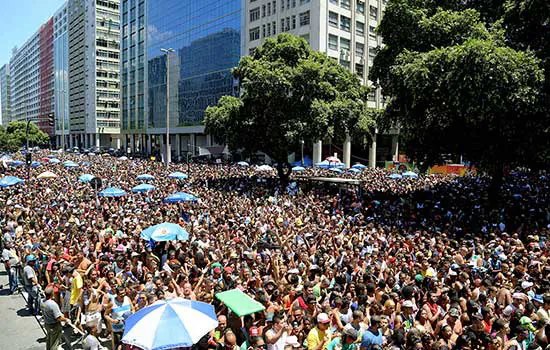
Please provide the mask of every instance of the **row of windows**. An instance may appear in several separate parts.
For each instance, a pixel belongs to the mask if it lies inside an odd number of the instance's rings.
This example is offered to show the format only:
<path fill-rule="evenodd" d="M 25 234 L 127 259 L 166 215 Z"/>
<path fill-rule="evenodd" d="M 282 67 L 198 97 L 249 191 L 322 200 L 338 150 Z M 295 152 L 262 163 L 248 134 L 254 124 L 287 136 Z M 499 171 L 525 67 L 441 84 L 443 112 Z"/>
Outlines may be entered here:
<path fill-rule="evenodd" d="M 350 10 L 351 8 L 351 0 L 330 0 L 330 3 L 334 5 L 339 6 L 345 9 Z M 370 5 L 369 8 L 369 13 L 372 20 L 377 21 L 378 19 L 378 9 L 376 6 Z M 356 12 L 363 14 L 365 14 L 365 3 L 361 1 L 358 1 L 356 5 Z M 387 1 L 383 0 L 384 5 Z"/>
<path fill-rule="evenodd" d="M 351 20 L 349 17 L 330 11 L 329 12 L 329 26 L 343 30 L 347 32 L 351 32 Z M 356 35 L 363 37 L 365 34 L 365 24 L 357 20 L 355 24 L 355 29 Z M 376 39 L 376 26 L 369 26 L 369 35 L 371 39 Z"/>
<path fill-rule="evenodd" d="M 337 51 L 339 48 L 342 53 L 351 51 L 351 43 L 350 39 L 344 38 L 331 34 L 329 35 L 328 45 L 329 49 Z M 364 51 L 365 47 L 363 43 L 355 42 L 355 55 L 358 57 L 363 57 L 365 52 Z M 376 48 L 371 46 L 369 48 L 369 62 L 371 65 L 373 60 L 376 54 Z"/>

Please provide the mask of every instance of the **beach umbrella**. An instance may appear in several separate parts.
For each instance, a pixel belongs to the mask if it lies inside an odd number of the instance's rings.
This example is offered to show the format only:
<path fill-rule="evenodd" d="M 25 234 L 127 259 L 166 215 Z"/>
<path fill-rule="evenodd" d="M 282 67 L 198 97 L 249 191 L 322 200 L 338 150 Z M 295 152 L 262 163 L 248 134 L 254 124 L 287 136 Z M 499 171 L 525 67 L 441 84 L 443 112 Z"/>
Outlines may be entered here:
<path fill-rule="evenodd" d="M 267 171 L 271 171 L 274 169 L 271 166 L 267 165 L 261 165 L 256 168 L 256 171 L 262 172 Z"/>
<path fill-rule="evenodd" d="M 2 178 L 0 178 L 0 187 L 3 188 L 19 184 L 24 183 L 24 180 L 14 176 L 6 176 Z"/>
<path fill-rule="evenodd" d="M 411 171 L 406 171 L 408 172 L 404 172 L 402 175 L 405 177 L 417 178 L 418 176 L 419 175 Z"/>
<path fill-rule="evenodd" d="M 35 168 L 41 165 L 41 162 L 37 161 L 32 161 L 31 163 L 31 167 Z"/>
<path fill-rule="evenodd" d="M 391 179 L 401 179 L 402 177 L 402 175 L 394 173 L 394 174 L 389 175 L 388 177 Z"/>
<path fill-rule="evenodd" d="M 174 178 L 180 180 L 189 178 L 188 177 L 188 175 L 181 172 L 174 172 L 168 175 L 169 178 Z"/>
<path fill-rule="evenodd" d="M 66 167 L 72 168 L 80 166 L 78 164 L 72 161 L 66 161 L 62 164 Z"/>
<path fill-rule="evenodd" d="M 183 192 L 177 192 L 175 193 L 170 195 L 164 199 L 164 202 L 168 203 L 187 202 L 193 202 L 198 200 L 198 198 L 191 194 Z"/>
<path fill-rule="evenodd" d="M 85 162 L 82 162 L 82 166 L 90 166 L 91 164 L 91 163 L 87 161 L 83 161 Z"/>
<path fill-rule="evenodd" d="M 327 168 L 327 169 L 331 167 L 331 164 L 327 161 L 326 160 L 321 162 L 315 163 L 315 165 L 316 167 Z"/>
<path fill-rule="evenodd" d="M 141 174 L 136 177 L 137 180 L 153 180 L 156 178 L 152 175 L 148 174 Z"/>
<path fill-rule="evenodd" d="M 50 171 L 45 171 L 37 176 L 38 179 L 49 179 L 56 178 L 57 176 L 56 174 Z"/>
<path fill-rule="evenodd" d="M 159 350 L 190 347 L 196 343 L 203 337 L 218 326 L 217 317 L 213 306 L 203 302 L 189 300 L 177 297 L 172 299 L 158 301 L 144 308 L 129 316 L 126 320 L 122 340 L 124 344 L 132 345 L 144 350 Z"/>
<path fill-rule="evenodd" d="M 90 152 L 89 151 L 88 156 L 94 156 L 97 155 L 93 152 Z"/>
<path fill-rule="evenodd" d="M 118 158 L 119 160 L 124 161 L 129 159 L 125 156 L 122 156 Z"/>
<path fill-rule="evenodd" d="M 357 169 L 363 169 L 368 167 L 360 163 L 357 164 L 354 164 L 352 167 L 352 168 Z"/>
<path fill-rule="evenodd" d="M 46 157 L 52 159 L 58 157 L 56 155 L 52 154 L 51 154 Z"/>
<path fill-rule="evenodd" d="M 164 223 L 152 226 L 142 231 L 140 235 L 141 238 L 148 241 L 152 240 L 158 242 L 158 241 L 181 240 L 188 240 L 189 236 L 188 232 L 184 228 L 177 224 L 171 223 Z"/>
<path fill-rule="evenodd" d="M 141 184 L 132 188 L 132 192 L 140 193 L 142 192 L 146 192 L 151 190 L 155 190 L 156 188 L 155 186 L 148 184 Z"/>
<path fill-rule="evenodd" d="M 216 294 L 215 297 L 222 302 L 232 311 L 238 316 L 240 317 L 258 312 L 265 310 L 265 307 L 260 303 L 244 293 L 238 289 L 234 289 L 222 292 Z"/>
<path fill-rule="evenodd" d="M 237 164 L 237 165 L 246 167 L 250 166 L 248 165 L 250 164 L 244 161 L 239 161 Z"/>
<path fill-rule="evenodd" d="M 353 168 L 353 167 L 349 169 L 348 168 L 347 172 L 354 173 L 359 173 L 362 171 L 358 168 Z"/>
<path fill-rule="evenodd" d="M 59 159 L 55 158 L 50 158 L 48 162 L 48 163 L 57 164 L 61 162 Z"/>
<path fill-rule="evenodd" d="M 126 193 L 126 192 L 119 188 L 109 187 L 100 192 L 99 193 L 98 195 L 102 197 L 121 197 L 127 194 Z"/>
<path fill-rule="evenodd" d="M 305 170 L 305 168 L 300 166 L 296 166 L 292 168 L 292 171 L 300 172 Z"/>
<path fill-rule="evenodd" d="M 330 171 L 338 173 L 342 173 L 343 171 L 341 169 L 333 167 L 334 168 L 327 169 Z"/>
<path fill-rule="evenodd" d="M 8 164 L 11 166 L 16 167 L 26 164 L 24 162 L 19 160 L 14 160 L 16 161 L 12 161 Z"/>
<path fill-rule="evenodd" d="M 89 174 L 83 174 L 79 177 L 79 181 L 85 183 L 87 183 L 91 181 L 96 176 Z"/>
<path fill-rule="evenodd" d="M 6 154 L 5 154 L 0 157 L 0 161 L 4 161 L 8 162 L 13 160 L 12 159 L 10 155 Z"/>

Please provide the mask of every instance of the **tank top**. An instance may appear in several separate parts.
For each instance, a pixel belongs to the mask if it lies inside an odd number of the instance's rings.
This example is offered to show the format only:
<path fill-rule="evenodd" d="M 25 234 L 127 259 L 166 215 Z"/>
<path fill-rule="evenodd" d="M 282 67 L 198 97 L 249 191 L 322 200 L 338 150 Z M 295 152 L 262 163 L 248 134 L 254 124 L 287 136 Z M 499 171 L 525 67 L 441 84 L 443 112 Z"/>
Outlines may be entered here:
<path fill-rule="evenodd" d="M 131 302 L 129 298 L 125 296 L 122 302 L 118 301 L 115 296 L 112 298 L 113 306 L 111 313 L 111 318 L 118 320 L 124 321 L 131 312 Z M 112 328 L 113 332 L 123 332 L 124 328 L 124 322 L 116 324 L 112 324 Z"/>

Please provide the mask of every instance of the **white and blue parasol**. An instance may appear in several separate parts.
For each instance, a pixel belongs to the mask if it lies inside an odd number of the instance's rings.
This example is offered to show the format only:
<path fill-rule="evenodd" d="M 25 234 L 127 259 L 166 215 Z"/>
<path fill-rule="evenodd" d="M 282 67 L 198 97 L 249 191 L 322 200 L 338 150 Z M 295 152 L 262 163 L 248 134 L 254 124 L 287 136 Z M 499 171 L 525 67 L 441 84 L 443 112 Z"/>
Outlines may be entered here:
<path fill-rule="evenodd" d="M 148 241 L 155 241 L 182 240 L 188 240 L 189 236 L 188 232 L 184 228 L 177 224 L 171 223 L 164 223 L 152 226 L 146 229 L 141 232 L 140 237 Z"/>
<path fill-rule="evenodd" d="M 219 325 L 213 306 L 206 303 L 177 298 L 159 301 L 131 315 L 125 322 L 125 327 L 122 342 L 146 350 L 154 350 L 190 347 L 197 342 L 205 335 Z"/>

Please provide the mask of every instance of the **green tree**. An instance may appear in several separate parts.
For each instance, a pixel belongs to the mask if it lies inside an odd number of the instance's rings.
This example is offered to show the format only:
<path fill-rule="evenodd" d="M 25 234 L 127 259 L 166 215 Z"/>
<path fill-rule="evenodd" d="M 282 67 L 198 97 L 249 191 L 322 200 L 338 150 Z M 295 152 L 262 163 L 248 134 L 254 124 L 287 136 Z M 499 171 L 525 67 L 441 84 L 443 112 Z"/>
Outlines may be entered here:
<path fill-rule="evenodd" d="M 0 149 L 6 151 L 15 151 L 26 145 L 26 137 L 27 123 L 23 121 L 12 121 L 5 128 L 0 128 Z M 49 139 L 48 135 L 39 129 L 32 121 L 29 125 L 28 137 L 30 146 L 44 146 L 49 143 Z"/>
<path fill-rule="evenodd" d="M 443 154 L 463 155 L 477 167 L 493 175 L 495 189 L 499 186 L 504 168 L 518 166 L 540 167 L 548 158 L 550 118 L 548 118 L 548 71 L 544 70 L 547 61 L 544 55 L 550 55 L 548 51 L 531 50 L 533 46 L 548 44 L 548 13 L 542 10 L 549 3 L 544 0 L 522 1 L 508 0 L 503 6 L 501 1 L 485 0 L 455 1 L 390 0 L 378 30 L 386 44 L 375 59 L 370 79 L 379 83 L 390 102 L 378 122 L 382 129 L 398 125 L 409 156 L 426 167 L 441 162 Z M 546 14 L 524 22 L 528 15 L 519 3 L 538 3 L 539 8 L 529 8 Z M 530 29 L 540 29 L 547 25 L 546 37 L 541 33 L 531 36 Z M 545 23 L 540 17 L 547 18 Z"/>
<path fill-rule="evenodd" d="M 217 106 L 207 108 L 204 120 L 206 131 L 227 144 L 231 151 L 240 151 L 247 156 L 260 150 L 275 160 L 280 178 L 284 181 L 288 179 L 290 167 L 287 161 L 289 154 L 298 147 L 300 140 L 319 140 L 329 137 L 336 141 L 341 141 L 348 135 L 358 138 L 369 137 L 373 123 L 370 111 L 366 105 L 368 88 L 361 85 L 357 77 L 324 54 L 312 50 L 304 39 L 285 33 L 269 39 L 250 56 L 243 57 L 232 73 L 240 82 L 242 92 L 240 97 L 225 96 L 220 99 Z"/>

